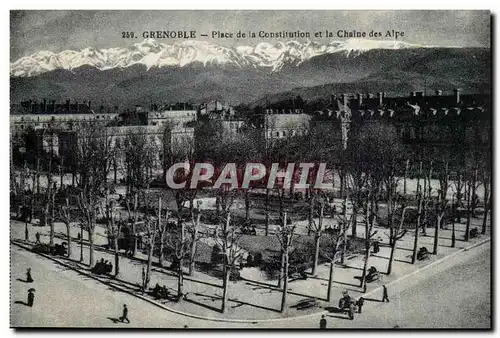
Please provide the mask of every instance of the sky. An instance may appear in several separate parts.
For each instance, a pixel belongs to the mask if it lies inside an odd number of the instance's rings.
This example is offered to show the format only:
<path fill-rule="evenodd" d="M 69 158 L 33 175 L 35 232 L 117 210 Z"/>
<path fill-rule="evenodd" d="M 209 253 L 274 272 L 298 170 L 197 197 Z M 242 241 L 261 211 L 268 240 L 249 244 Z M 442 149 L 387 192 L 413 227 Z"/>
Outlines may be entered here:
<path fill-rule="evenodd" d="M 273 32 L 287 30 L 310 32 L 323 31 L 323 38 L 317 38 L 312 36 L 309 40 L 325 43 L 334 40 L 343 40 L 344 38 L 324 38 L 324 31 L 328 30 L 335 33 L 339 30 L 366 32 L 394 30 L 405 32 L 402 41 L 426 45 L 465 47 L 490 47 L 490 11 L 430 11 L 426 10 L 404 11 L 230 11 L 155 11 L 147 10 L 125 11 L 57 11 L 40 10 L 36 11 L 10 11 L 10 58 L 11 62 L 42 50 L 57 52 L 68 49 L 79 50 L 87 47 L 100 48 L 121 47 L 142 41 L 142 32 L 154 30 L 196 30 L 198 40 L 205 40 L 225 46 L 254 45 L 262 41 L 270 42 L 288 39 L 251 39 L 247 38 L 211 39 L 211 31 L 233 32 L 264 31 Z M 125 39 L 121 36 L 123 31 L 133 32 L 140 37 L 136 39 Z M 174 43 L 176 39 L 156 39 L 163 43 Z M 202 32 L 210 37 L 201 37 Z M 295 39 L 302 42 L 308 39 Z"/>

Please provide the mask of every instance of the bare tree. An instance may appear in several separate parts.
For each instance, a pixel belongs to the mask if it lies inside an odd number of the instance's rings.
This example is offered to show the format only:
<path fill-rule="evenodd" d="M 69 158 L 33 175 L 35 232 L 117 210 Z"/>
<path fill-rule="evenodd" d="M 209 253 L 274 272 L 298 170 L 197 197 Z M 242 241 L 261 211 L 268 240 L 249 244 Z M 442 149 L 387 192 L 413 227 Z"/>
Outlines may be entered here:
<path fill-rule="evenodd" d="M 320 248 L 320 241 L 323 234 L 324 227 L 323 226 L 324 210 L 325 206 L 325 202 L 319 202 L 319 215 L 318 222 L 315 221 L 314 218 L 311 218 L 312 228 L 314 235 L 314 256 L 312 270 L 312 276 L 316 275 L 316 272 L 318 264 Z"/>
<path fill-rule="evenodd" d="M 379 203 L 380 197 L 380 188 L 381 182 L 371 176 L 367 187 L 367 191 L 365 197 L 365 202 L 363 206 L 364 212 L 365 234 L 365 256 L 360 286 L 363 288 L 363 292 L 365 293 L 367 288 L 367 283 L 366 278 L 371 248 L 371 240 L 376 234 L 378 230 L 374 230 L 374 226 L 377 215 L 376 210 L 377 209 L 376 204 Z"/>
<path fill-rule="evenodd" d="M 148 255 L 147 266 L 145 276 L 143 282 L 142 289 L 145 293 L 148 289 L 150 280 L 152 263 L 153 259 L 153 254 L 155 245 L 156 237 L 158 233 L 161 226 L 162 221 L 161 217 L 162 205 L 162 200 L 160 195 L 158 198 L 158 207 L 152 216 L 148 211 L 146 212 L 144 225 L 146 232 L 147 243 L 146 241 Z"/>
<path fill-rule="evenodd" d="M 285 211 L 282 220 L 282 224 L 277 233 L 278 238 L 281 246 L 282 259 L 283 265 L 283 280 L 282 297 L 280 311 L 283 312 L 285 311 L 287 304 L 288 285 L 289 279 L 289 251 L 295 238 L 294 237 L 295 227 L 293 226 L 289 227 L 287 224 L 287 215 Z"/>
<path fill-rule="evenodd" d="M 112 237 L 113 243 L 115 263 L 115 271 L 114 276 L 116 277 L 120 274 L 119 245 L 119 239 L 121 235 L 122 227 L 128 222 L 120 217 L 119 216 L 117 221 L 116 216 L 114 213 L 116 201 L 114 200 L 109 200 L 107 204 L 107 220 L 108 218 L 107 226 L 107 230 L 108 236 Z"/>
<path fill-rule="evenodd" d="M 204 236 L 199 232 L 199 228 L 201 213 L 198 208 L 197 216 L 194 215 L 194 210 L 190 210 L 191 218 L 191 223 L 188 228 L 188 232 L 189 232 L 191 237 L 190 240 L 190 246 L 189 267 L 189 275 L 192 276 L 194 272 L 195 266 L 195 261 L 197 246 L 198 241 Z"/>
<path fill-rule="evenodd" d="M 218 230 L 215 239 L 216 245 L 222 248 L 223 262 L 223 281 L 222 290 L 223 288 L 222 299 L 221 312 L 225 312 L 227 307 L 229 282 L 231 274 L 237 267 L 238 263 L 242 257 L 243 253 L 243 249 L 238 245 L 240 237 L 240 235 L 236 233 L 236 229 L 231 222 L 230 209 L 230 204 L 225 204 L 223 208 L 224 219 L 221 222 L 221 226 Z"/>
<path fill-rule="evenodd" d="M 466 190 L 467 214 L 466 230 L 465 237 L 465 241 L 468 241 L 470 236 L 470 232 L 471 218 L 473 217 L 476 206 L 477 208 L 478 201 L 476 192 L 481 182 L 478 179 L 478 175 L 477 162 L 475 162 L 470 169 L 469 173 L 466 177 L 466 185 L 465 192 Z"/>
<path fill-rule="evenodd" d="M 182 212 L 186 199 L 182 191 L 177 191 L 175 196 L 177 208 L 177 232 L 171 236 L 167 240 L 167 246 L 173 250 L 174 262 L 177 267 L 178 287 L 177 297 L 177 301 L 181 300 L 184 295 L 183 291 L 184 279 L 184 274 L 183 270 L 184 260 L 189 252 L 189 239 L 186 235 L 186 230 L 185 223 L 182 218 Z"/>
<path fill-rule="evenodd" d="M 338 214 L 334 213 L 338 218 L 339 227 L 338 229 L 339 231 L 334 234 L 334 241 L 331 245 L 329 252 L 324 254 L 328 259 L 330 263 L 329 274 L 328 286 L 327 293 L 327 301 L 331 301 L 331 295 L 333 280 L 335 262 L 338 254 L 343 252 L 346 248 L 345 243 L 347 239 L 346 234 L 350 224 L 351 224 L 351 220 L 347 214 L 347 210 L 344 206 L 342 209 L 342 213 Z M 343 205 L 347 204 L 347 196 L 343 200 Z M 351 219 L 353 216 L 351 214 Z"/>
<path fill-rule="evenodd" d="M 433 248 L 433 254 L 438 254 L 439 231 L 443 226 L 443 222 L 445 214 L 447 210 L 448 202 L 447 198 L 447 194 L 449 187 L 449 164 L 446 160 L 443 170 L 439 171 L 438 176 L 440 188 L 438 192 L 438 197 L 434 204 L 434 208 L 436 216 L 436 220 L 434 237 Z"/>
<path fill-rule="evenodd" d="M 82 125 L 78 132 L 78 140 L 76 150 L 78 176 L 79 180 L 78 185 L 80 192 L 77 199 L 79 208 L 81 213 L 81 225 L 87 230 L 89 239 L 89 265 L 94 266 L 94 233 L 96 222 L 96 215 L 101 206 L 101 202 L 107 194 L 107 176 L 110 166 L 112 147 L 111 148 L 112 139 L 102 127 L 96 124 L 90 124 L 86 125 Z M 81 255 L 83 259 L 83 249 Z M 83 242 L 83 235 L 81 239 Z"/>
<path fill-rule="evenodd" d="M 393 228 L 391 232 L 389 240 L 391 249 L 390 255 L 387 272 L 387 275 L 390 275 L 392 271 L 392 267 L 397 246 L 397 241 L 402 238 L 406 234 L 407 230 L 403 228 L 406 210 L 413 208 L 410 206 L 405 206 L 403 203 L 401 206 L 401 214 L 400 223 L 399 221 L 395 227 L 393 224 Z"/>
<path fill-rule="evenodd" d="M 492 183 L 491 170 L 489 160 L 486 160 L 482 167 L 481 173 L 482 183 L 484 191 L 483 199 L 484 207 L 484 211 L 481 234 L 486 234 L 488 214 L 491 209 L 491 199 Z M 491 220 L 491 214 L 490 217 Z"/>
<path fill-rule="evenodd" d="M 170 215 L 170 210 L 166 209 L 165 217 L 164 221 L 160 221 L 159 224 L 158 234 L 159 236 L 159 250 L 158 263 L 160 267 L 163 267 L 164 253 L 165 236 L 167 232 L 168 226 L 168 222 Z"/>
<path fill-rule="evenodd" d="M 62 221 L 65 225 L 67 234 L 67 256 L 71 258 L 71 239 L 72 239 L 70 231 L 71 229 L 71 224 L 70 224 L 73 216 L 72 213 L 72 207 L 69 202 L 69 198 L 67 196 L 65 199 L 65 204 L 60 207 L 58 212 L 58 216 L 57 218 Z"/>
<path fill-rule="evenodd" d="M 417 220 L 415 228 L 414 241 L 412 256 L 412 264 L 415 264 L 417 256 L 417 252 L 419 235 L 421 226 L 423 208 L 424 204 L 424 193 L 422 189 L 421 183 L 422 167 L 422 162 L 420 161 L 418 174 L 417 179 L 417 189 L 416 193 L 417 201 Z"/>

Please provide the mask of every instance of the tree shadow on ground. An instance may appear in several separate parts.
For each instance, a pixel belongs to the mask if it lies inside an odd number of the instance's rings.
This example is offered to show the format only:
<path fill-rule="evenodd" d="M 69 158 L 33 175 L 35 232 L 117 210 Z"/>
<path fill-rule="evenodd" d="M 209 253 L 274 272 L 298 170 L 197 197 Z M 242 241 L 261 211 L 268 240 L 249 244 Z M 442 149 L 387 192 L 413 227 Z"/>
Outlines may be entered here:
<path fill-rule="evenodd" d="M 280 313 L 280 310 L 271 308 L 268 307 L 255 304 L 241 301 L 237 299 L 233 298 L 234 299 L 228 299 L 228 300 L 237 304 L 231 307 L 232 308 L 236 308 L 245 305 L 253 307 L 264 310 L 266 310 Z"/>
<path fill-rule="evenodd" d="M 221 313 L 222 313 L 222 309 L 214 307 L 198 301 L 196 301 L 190 298 L 184 298 L 184 301 L 197 305 L 216 312 Z M 219 300 L 222 298 L 217 296 L 212 296 L 199 293 L 194 293 L 195 295 L 209 298 L 210 299 L 213 301 Z"/>
<path fill-rule="evenodd" d="M 260 287 L 262 289 L 266 289 L 266 288 L 270 290 L 270 292 L 273 291 L 282 292 L 282 289 L 277 287 L 277 286 L 251 280 L 245 279 L 247 285 L 256 285 Z M 322 297 L 304 294 L 293 291 L 293 289 L 289 288 L 288 289 L 287 293 L 292 295 L 304 297 L 308 298 L 312 298 L 320 300 L 325 300 L 326 302 L 326 299 Z"/>
<path fill-rule="evenodd" d="M 28 306 L 30 305 L 26 302 L 22 301 L 16 301 L 13 303 L 17 304 L 21 304 L 27 306 Z"/>
<path fill-rule="evenodd" d="M 358 270 L 362 271 L 363 269 L 363 268 L 352 266 L 346 265 L 341 268 L 346 268 L 351 269 Z"/>
<path fill-rule="evenodd" d="M 333 306 L 328 306 L 323 308 L 330 313 L 342 313 L 342 310 L 340 308 Z"/>
<path fill-rule="evenodd" d="M 409 251 L 413 252 L 413 249 L 401 247 L 397 247 L 396 250 L 400 250 Z"/>
<path fill-rule="evenodd" d="M 398 259 L 395 258 L 394 260 L 395 262 L 406 263 L 411 264 L 411 259 L 409 261 Z M 406 256 L 409 257 L 411 258 L 412 257 L 410 256 Z"/>
<path fill-rule="evenodd" d="M 337 281 L 333 281 L 333 283 L 337 284 L 350 286 L 354 287 L 358 287 L 359 289 L 360 285 L 359 284 L 355 284 L 344 282 Z M 355 278 L 362 278 L 359 276 L 354 276 L 356 277 L 352 277 Z M 358 290 L 351 290 L 354 291 L 360 291 Z"/>
<path fill-rule="evenodd" d="M 328 314 L 327 317 L 334 318 L 342 319 L 346 320 L 350 319 L 348 317 L 344 316 L 334 315 Z"/>
<path fill-rule="evenodd" d="M 388 257 L 377 255 L 372 254 L 371 257 L 374 257 L 383 259 L 387 259 L 388 261 L 389 257 Z"/>
<path fill-rule="evenodd" d="M 26 281 L 28 280 L 24 280 L 20 278 L 18 278 L 15 280 L 25 283 L 33 283 L 31 282 Z"/>

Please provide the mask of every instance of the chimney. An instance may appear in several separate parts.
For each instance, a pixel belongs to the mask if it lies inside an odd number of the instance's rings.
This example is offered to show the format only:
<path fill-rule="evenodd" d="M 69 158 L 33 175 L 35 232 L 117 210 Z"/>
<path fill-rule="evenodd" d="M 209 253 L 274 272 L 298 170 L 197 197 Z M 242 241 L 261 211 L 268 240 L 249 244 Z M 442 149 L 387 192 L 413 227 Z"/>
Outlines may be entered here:
<path fill-rule="evenodd" d="M 359 108 L 362 104 L 363 100 L 363 95 L 361 93 L 357 93 L 357 100 L 358 106 Z"/>
<path fill-rule="evenodd" d="M 347 106 L 348 105 L 349 95 L 344 93 L 341 95 L 342 101 L 344 106 Z"/>
<path fill-rule="evenodd" d="M 436 96 L 441 96 L 442 95 L 442 91 L 440 90 L 436 90 L 435 93 Z"/>
<path fill-rule="evenodd" d="M 42 112 L 46 112 L 47 111 L 47 107 L 46 100 L 45 98 L 43 99 Z"/>
<path fill-rule="evenodd" d="M 88 104 L 88 109 L 91 110 L 91 102 L 89 99 Z"/>
<path fill-rule="evenodd" d="M 70 110 L 70 100 L 66 100 L 65 110 L 69 112 Z"/>
<path fill-rule="evenodd" d="M 75 109 L 78 113 L 79 111 L 79 105 L 78 101 L 75 101 Z"/>
<path fill-rule="evenodd" d="M 456 104 L 460 103 L 460 92 L 461 90 L 457 88 L 455 88 L 454 91 L 455 103 L 458 103 Z"/>
<path fill-rule="evenodd" d="M 381 92 L 380 91 L 377 95 L 378 100 L 378 104 L 380 107 L 383 103 L 383 93 Z"/>
<path fill-rule="evenodd" d="M 56 110 L 56 101 L 54 100 L 52 100 L 52 111 L 55 112 Z"/>
<path fill-rule="evenodd" d="M 335 94 L 331 94 L 330 98 L 330 102 L 332 106 L 334 106 L 336 102 L 336 98 L 337 98 Z"/>

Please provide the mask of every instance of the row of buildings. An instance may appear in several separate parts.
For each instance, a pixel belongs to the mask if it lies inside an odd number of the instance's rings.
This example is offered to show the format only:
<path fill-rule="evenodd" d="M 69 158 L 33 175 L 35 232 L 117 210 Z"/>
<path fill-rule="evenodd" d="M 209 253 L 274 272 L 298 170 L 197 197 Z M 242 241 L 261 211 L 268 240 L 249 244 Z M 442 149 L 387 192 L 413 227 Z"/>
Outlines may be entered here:
<path fill-rule="evenodd" d="M 491 150 L 491 105 L 489 96 L 477 94 L 463 95 L 459 89 L 455 89 L 447 95 L 440 90 L 429 96 L 422 92 L 411 92 L 407 97 L 388 97 L 385 93 L 369 94 L 332 94 L 327 105 L 321 110 L 309 111 L 303 105 L 293 109 L 276 106 L 265 108 L 251 118 L 238 118 L 233 108 L 224 102 L 216 101 L 196 107 L 185 103 L 165 106 L 153 105 L 147 109 L 139 107 L 123 112 L 100 108 L 94 112 L 90 101 L 80 103 L 67 101 L 62 104 L 43 100 L 39 105 L 27 100 L 11 112 L 10 121 L 14 149 L 28 151 L 47 151 L 49 146 L 59 157 L 67 156 L 75 139 L 75 131 L 83 124 L 99 122 L 105 125 L 108 135 L 118 140 L 133 132 L 142 131 L 151 136 L 158 142 L 168 134 L 172 147 L 194 147 L 195 128 L 204 126 L 200 122 L 217 120 L 222 135 L 236 135 L 248 128 L 259 129 L 264 140 L 269 141 L 302 135 L 309 132 L 311 127 L 323 129 L 330 142 L 336 142 L 342 149 L 347 146 L 348 137 L 366 123 L 380 122 L 393 125 L 404 142 L 414 148 L 414 155 L 421 157 L 431 156 L 438 152 L 452 156 L 458 147 L 463 148 L 472 144 L 475 148 L 487 151 Z M 20 135 L 35 135 L 30 144 L 23 143 Z"/>

